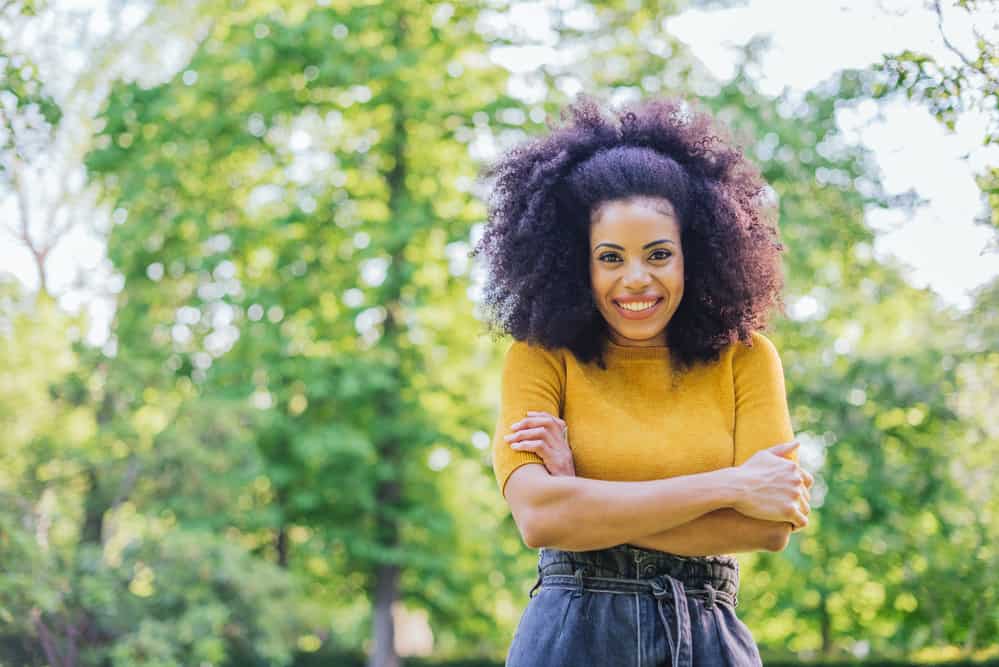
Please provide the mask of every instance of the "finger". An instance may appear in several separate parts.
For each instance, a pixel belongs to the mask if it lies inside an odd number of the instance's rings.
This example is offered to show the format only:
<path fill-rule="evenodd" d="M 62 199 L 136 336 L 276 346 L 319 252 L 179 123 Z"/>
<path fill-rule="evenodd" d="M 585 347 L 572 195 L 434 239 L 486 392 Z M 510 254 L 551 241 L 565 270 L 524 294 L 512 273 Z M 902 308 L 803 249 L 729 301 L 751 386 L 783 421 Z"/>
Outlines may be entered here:
<path fill-rule="evenodd" d="M 801 491 L 807 493 L 811 486 L 812 479 L 810 474 L 806 471 L 802 469 L 799 469 L 799 484 Z"/>
<path fill-rule="evenodd" d="M 534 416 L 529 416 L 509 426 L 514 429 L 529 427 L 541 427 L 554 425 L 554 423 L 550 416 L 545 417 L 538 415 Z"/>
<path fill-rule="evenodd" d="M 799 502 L 795 500 L 785 506 L 785 520 L 790 521 L 796 525 L 801 525 L 801 520 L 806 518 L 801 509 Z"/>
<path fill-rule="evenodd" d="M 542 411 L 528 411 L 527 414 L 528 416 L 551 420 L 561 426 L 565 426 L 567 424 L 562 419 L 556 416 L 546 412 Z"/>
<path fill-rule="evenodd" d="M 796 526 L 800 529 L 805 528 L 808 524 L 808 519 L 806 515 L 801 512 L 799 508 L 795 506 L 792 513 L 792 524 Z"/>
<path fill-rule="evenodd" d="M 509 442 L 535 438 L 542 436 L 546 431 L 546 429 L 539 427 L 535 428 L 524 428 L 503 437 Z"/>
<path fill-rule="evenodd" d="M 796 439 L 790 441 L 771 446 L 769 449 L 772 451 L 791 451 L 796 447 L 800 445 L 800 442 Z"/>
<path fill-rule="evenodd" d="M 527 440 L 523 441 L 519 441 L 511 444 L 511 448 L 520 451 L 529 451 L 537 454 L 541 456 L 545 442 L 542 440 Z"/>
<path fill-rule="evenodd" d="M 810 512 L 809 501 L 810 503 L 810 495 L 807 488 L 803 486 L 799 486 L 796 496 L 795 501 L 799 506 L 808 507 Z M 808 514 L 807 510 L 805 513 Z"/>
<path fill-rule="evenodd" d="M 806 488 L 811 488 L 814 482 L 814 476 L 807 471 L 808 470 L 803 470 L 804 481 Z"/>

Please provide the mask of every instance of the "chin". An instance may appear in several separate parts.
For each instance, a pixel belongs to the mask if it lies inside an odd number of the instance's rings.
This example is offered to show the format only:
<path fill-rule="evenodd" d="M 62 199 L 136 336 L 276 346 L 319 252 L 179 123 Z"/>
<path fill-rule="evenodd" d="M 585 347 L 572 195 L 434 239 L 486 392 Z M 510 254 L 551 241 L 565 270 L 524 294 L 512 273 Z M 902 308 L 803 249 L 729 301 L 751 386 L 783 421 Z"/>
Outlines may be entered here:
<path fill-rule="evenodd" d="M 657 344 L 664 345 L 666 341 L 665 330 L 661 330 L 654 334 L 650 335 L 642 335 L 635 333 L 629 334 L 618 330 L 614 330 L 614 333 L 621 339 L 638 343 L 645 343 L 654 342 Z"/>

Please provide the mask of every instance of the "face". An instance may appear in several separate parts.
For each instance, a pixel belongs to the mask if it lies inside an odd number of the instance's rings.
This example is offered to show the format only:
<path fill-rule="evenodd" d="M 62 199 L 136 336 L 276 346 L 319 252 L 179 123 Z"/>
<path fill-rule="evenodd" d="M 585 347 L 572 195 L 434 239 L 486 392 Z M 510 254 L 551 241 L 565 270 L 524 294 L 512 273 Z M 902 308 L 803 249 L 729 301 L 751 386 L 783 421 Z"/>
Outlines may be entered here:
<path fill-rule="evenodd" d="M 666 326 L 677 309 L 683 296 L 684 282 L 684 262 L 681 245 L 680 226 L 670 202 L 666 199 L 645 197 L 610 201 L 598 207 L 591 219 L 590 232 L 590 274 L 594 300 L 607 323 L 612 341 L 623 346 L 658 346 L 666 344 Z"/>

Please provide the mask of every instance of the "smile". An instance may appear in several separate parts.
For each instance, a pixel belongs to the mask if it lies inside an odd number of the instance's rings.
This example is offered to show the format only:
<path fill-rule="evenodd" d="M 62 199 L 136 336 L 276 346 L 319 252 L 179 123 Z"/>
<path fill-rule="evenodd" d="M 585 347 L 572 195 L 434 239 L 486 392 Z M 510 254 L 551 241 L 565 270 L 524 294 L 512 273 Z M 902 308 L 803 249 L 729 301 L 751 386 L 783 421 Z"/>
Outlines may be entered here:
<path fill-rule="evenodd" d="M 633 303 L 627 306 L 623 306 L 615 300 L 613 302 L 618 312 L 626 319 L 645 319 L 658 310 L 657 309 L 664 299 L 660 298 L 654 301 Z"/>

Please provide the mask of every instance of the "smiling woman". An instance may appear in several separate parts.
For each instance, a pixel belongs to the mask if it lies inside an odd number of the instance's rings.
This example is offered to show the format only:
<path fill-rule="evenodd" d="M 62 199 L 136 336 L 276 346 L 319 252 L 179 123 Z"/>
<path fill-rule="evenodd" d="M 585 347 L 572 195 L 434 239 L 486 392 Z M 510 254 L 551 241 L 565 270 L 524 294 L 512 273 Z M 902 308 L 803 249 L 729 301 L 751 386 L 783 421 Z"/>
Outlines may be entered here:
<path fill-rule="evenodd" d="M 675 100 L 654 100 L 608 116 L 585 97 L 567 110 L 563 127 L 514 149 L 486 172 L 495 178 L 487 229 L 475 250 L 489 259 L 484 299 L 493 326 L 513 337 L 503 367 L 500 413 L 493 441 L 493 469 L 526 545 L 540 549 L 537 584 L 519 624 L 507 660 L 507 666 L 605 664 L 760 665 L 759 652 L 746 626 L 734 615 L 740 574 L 733 552 L 783 549 L 791 531 L 808 525 L 810 477 L 797 464 L 780 359 L 773 344 L 759 331 L 779 298 L 781 279 L 776 228 L 766 221 L 764 183 L 739 150 L 722 140 L 712 118 Z"/>
<path fill-rule="evenodd" d="M 684 264 L 679 224 L 668 200 L 643 197 L 608 202 L 598 207 L 591 216 L 590 241 L 595 243 L 590 265 L 591 285 L 598 310 L 608 323 L 610 339 L 618 345 L 666 345 L 665 328 L 682 301 L 684 286 Z M 642 242 L 649 238 L 657 238 L 647 243 Z"/>

